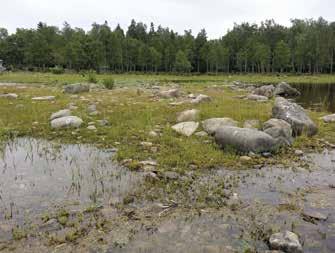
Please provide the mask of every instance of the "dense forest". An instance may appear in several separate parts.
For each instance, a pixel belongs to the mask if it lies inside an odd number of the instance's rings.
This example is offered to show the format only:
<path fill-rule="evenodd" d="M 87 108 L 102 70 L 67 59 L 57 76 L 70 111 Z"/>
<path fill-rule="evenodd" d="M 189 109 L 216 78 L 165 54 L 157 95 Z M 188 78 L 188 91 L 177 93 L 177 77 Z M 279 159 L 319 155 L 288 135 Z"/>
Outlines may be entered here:
<path fill-rule="evenodd" d="M 0 57 L 8 69 L 42 70 L 46 71 L 50 69 L 87 70 L 122 72 L 140 71 L 145 72 L 195 72 L 199 73 L 240 72 L 256 72 L 260 73 L 273 72 L 318 73 L 333 73 L 334 69 L 335 35 L 335 22 L 329 22 L 322 18 L 316 20 L 303 20 L 297 19 L 291 20 L 291 27 L 285 27 L 276 23 L 272 20 L 267 20 L 259 25 L 246 23 L 237 24 L 220 39 L 208 39 L 205 29 L 201 30 L 195 37 L 190 30 L 185 30 L 183 35 L 179 34 L 168 28 L 158 27 L 151 23 L 150 27 L 143 23 L 132 20 L 126 32 L 118 25 L 114 28 L 110 27 L 107 22 L 103 24 L 93 24 L 91 30 L 87 32 L 79 28 L 73 28 L 66 22 L 62 29 L 42 23 L 38 24 L 36 29 L 17 29 L 15 33 L 9 35 L 5 28 L 0 28 Z"/>

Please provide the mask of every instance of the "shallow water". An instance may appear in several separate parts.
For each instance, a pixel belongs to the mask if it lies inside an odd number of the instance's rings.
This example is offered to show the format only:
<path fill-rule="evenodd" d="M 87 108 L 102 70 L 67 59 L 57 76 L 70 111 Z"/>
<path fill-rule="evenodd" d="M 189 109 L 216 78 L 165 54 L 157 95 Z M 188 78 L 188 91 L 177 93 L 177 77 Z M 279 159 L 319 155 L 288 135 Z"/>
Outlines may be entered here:
<path fill-rule="evenodd" d="M 110 252 L 250 252 L 262 252 L 268 248 L 267 242 L 262 237 L 262 233 L 269 233 L 267 237 L 272 233 L 267 231 L 279 231 L 290 230 L 298 234 L 303 245 L 305 253 L 330 253 L 335 252 L 335 189 L 329 186 L 335 183 L 334 173 L 335 152 L 325 152 L 321 154 L 313 154 L 303 159 L 311 165 L 309 169 L 296 167 L 288 168 L 274 166 L 257 170 L 235 171 L 223 170 L 213 171 L 203 178 L 200 182 L 215 183 L 220 178 L 232 178 L 233 182 L 238 182 L 232 189 L 236 197 L 242 204 L 232 212 L 224 209 L 213 211 L 200 210 L 196 213 L 184 213 L 176 215 L 159 225 L 155 232 L 142 230 L 129 245 L 122 249 L 111 248 Z M 318 221 L 312 222 L 304 219 L 302 215 L 305 209 L 318 212 L 328 217 L 326 221 Z"/>
<path fill-rule="evenodd" d="M 39 213 L 55 205 L 62 205 L 68 203 L 75 203 L 83 205 L 94 204 L 107 204 L 111 201 L 117 201 L 136 185 L 140 178 L 138 174 L 132 173 L 116 164 L 112 159 L 114 154 L 113 150 L 100 150 L 89 145 L 61 145 L 49 142 L 45 140 L 39 140 L 28 138 L 20 138 L 6 144 L 0 153 L 0 167 L 1 171 L 0 182 L 0 220 L 9 217 L 15 220 L 21 218 L 26 214 L 33 213 Z"/>
<path fill-rule="evenodd" d="M 293 84 L 292 86 L 299 90 L 302 94 L 295 100 L 300 104 L 305 108 L 306 108 L 318 111 L 326 111 L 334 113 L 335 111 L 335 84 Z"/>

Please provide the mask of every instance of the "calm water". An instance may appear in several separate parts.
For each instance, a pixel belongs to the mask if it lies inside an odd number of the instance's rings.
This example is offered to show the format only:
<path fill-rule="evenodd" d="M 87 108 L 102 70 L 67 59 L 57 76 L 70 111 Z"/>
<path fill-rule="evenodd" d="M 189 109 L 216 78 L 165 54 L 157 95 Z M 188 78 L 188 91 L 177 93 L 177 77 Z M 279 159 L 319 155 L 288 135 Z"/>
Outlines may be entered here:
<path fill-rule="evenodd" d="M 300 91 L 302 95 L 295 100 L 304 107 L 310 109 L 318 111 L 327 111 L 335 114 L 335 83 L 331 84 L 297 84 L 291 85 Z"/>
<path fill-rule="evenodd" d="M 92 203 L 103 204 L 107 204 L 112 201 L 119 201 L 133 187 L 139 182 L 139 175 L 131 172 L 116 164 L 112 159 L 114 152 L 106 150 L 101 150 L 89 145 L 61 145 L 46 141 L 29 138 L 20 138 L 6 144 L 0 151 L 0 166 L 1 170 L 0 183 L 0 220 L 12 213 L 13 219 L 20 219 L 26 213 L 39 213 L 53 206 L 70 202 L 74 202 L 87 205 Z"/>

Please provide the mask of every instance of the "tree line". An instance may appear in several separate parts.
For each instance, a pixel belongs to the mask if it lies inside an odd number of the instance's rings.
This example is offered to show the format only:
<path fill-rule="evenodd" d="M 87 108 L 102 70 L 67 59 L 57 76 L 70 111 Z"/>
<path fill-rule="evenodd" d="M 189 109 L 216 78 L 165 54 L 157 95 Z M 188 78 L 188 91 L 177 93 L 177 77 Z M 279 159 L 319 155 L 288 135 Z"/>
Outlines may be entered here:
<path fill-rule="evenodd" d="M 278 24 L 272 20 L 266 20 L 259 25 L 246 23 L 237 24 L 220 39 L 209 39 L 204 28 L 194 37 L 191 30 L 187 30 L 181 35 L 168 28 L 156 27 L 152 22 L 148 28 L 144 23 L 133 20 L 125 32 L 118 24 L 114 29 L 107 22 L 100 24 L 94 23 L 91 29 L 87 32 L 80 28 L 72 28 L 66 21 L 61 29 L 40 22 L 35 29 L 17 29 L 15 33 L 11 34 L 4 28 L 0 28 L 0 57 L 8 69 L 45 70 L 52 68 L 66 69 L 79 71 L 84 70 L 127 72 L 139 71 L 144 72 L 178 72 L 217 73 L 221 72 L 232 73 L 238 72 L 253 73 L 287 72 L 302 73 L 333 73 L 334 69 L 335 35 L 335 22 L 329 22 L 320 17 L 316 20 L 311 19 L 305 20 L 297 19 L 291 20 L 291 27 L 286 27 Z"/>

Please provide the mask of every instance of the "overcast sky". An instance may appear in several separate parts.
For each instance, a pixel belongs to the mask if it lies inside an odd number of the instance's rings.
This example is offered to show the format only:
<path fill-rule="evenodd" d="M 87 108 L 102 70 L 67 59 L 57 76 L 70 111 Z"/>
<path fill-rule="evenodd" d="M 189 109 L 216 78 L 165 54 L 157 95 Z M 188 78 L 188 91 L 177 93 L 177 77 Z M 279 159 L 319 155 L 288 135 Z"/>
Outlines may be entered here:
<path fill-rule="evenodd" d="M 258 23 L 263 20 L 272 18 L 278 23 L 285 25 L 289 25 L 292 18 L 317 18 L 322 16 L 329 21 L 335 21 L 335 0 L 0 0 L 0 27 L 6 27 L 10 32 L 14 32 L 16 28 L 35 28 L 39 21 L 45 22 L 50 25 L 56 25 L 61 27 L 64 21 L 70 23 L 72 27 L 80 27 L 88 30 L 93 22 L 102 23 L 106 20 L 113 27 L 119 22 L 123 28 L 127 27 L 132 19 L 150 24 L 150 22 L 171 28 L 181 34 L 186 29 L 191 29 L 195 35 L 202 28 L 206 28 L 209 38 L 217 38 L 225 34 L 227 30 L 233 27 L 234 22 L 239 23 L 246 21 L 253 23 Z"/>

